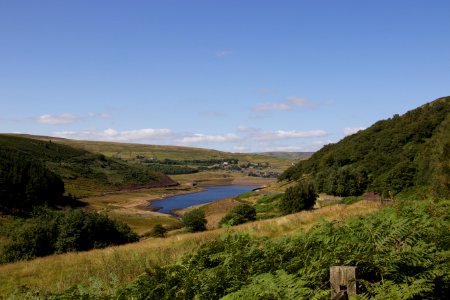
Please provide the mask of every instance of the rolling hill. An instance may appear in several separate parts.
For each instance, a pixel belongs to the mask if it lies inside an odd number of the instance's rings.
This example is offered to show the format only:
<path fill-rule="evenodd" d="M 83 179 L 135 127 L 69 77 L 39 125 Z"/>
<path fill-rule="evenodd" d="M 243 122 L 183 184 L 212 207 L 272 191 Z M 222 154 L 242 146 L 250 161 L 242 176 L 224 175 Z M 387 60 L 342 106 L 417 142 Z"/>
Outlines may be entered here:
<path fill-rule="evenodd" d="M 280 180 L 312 180 L 320 192 L 342 196 L 359 195 L 367 191 L 373 191 L 389 197 L 408 190 L 423 191 L 424 196 L 430 192 L 435 195 L 445 197 L 450 194 L 450 97 L 443 97 L 408 112 L 401 116 L 395 115 L 390 119 L 379 121 L 368 128 L 345 138 L 338 143 L 327 145 L 313 155 L 309 160 L 301 161 L 287 170 L 280 176 Z"/>
<path fill-rule="evenodd" d="M 91 141 L 84 141 L 42 136 L 6 134 L 0 134 L 0 149 L 20 153 L 33 160 L 38 160 L 46 165 L 48 169 L 61 177 L 64 182 L 66 192 L 77 197 L 85 197 L 128 188 L 169 186 L 177 184 L 168 176 L 179 174 L 188 174 L 206 170 L 233 171 L 245 174 L 278 174 L 292 164 L 286 159 L 259 154 L 231 153 L 207 149 L 173 146 L 150 145 L 126 143 Z M 228 165 L 228 161 L 234 163 Z"/>
<path fill-rule="evenodd" d="M 61 144 L 50 139 L 46 140 L 10 135 L 0 135 L 0 150 L 5 153 L 12 153 L 19 154 L 26 159 L 32 161 L 36 161 L 45 165 L 47 169 L 56 174 L 63 180 L 66 192 L 77 197 L 83 197 L 124 188 L 135 187 L 154 187 L 175 185 L 176 183 L 167 176 L 157 171 L 135 164 L 131 164 L 119 158 L 107 157 L 100 153 L 94 153 L 83 149 Z"/>

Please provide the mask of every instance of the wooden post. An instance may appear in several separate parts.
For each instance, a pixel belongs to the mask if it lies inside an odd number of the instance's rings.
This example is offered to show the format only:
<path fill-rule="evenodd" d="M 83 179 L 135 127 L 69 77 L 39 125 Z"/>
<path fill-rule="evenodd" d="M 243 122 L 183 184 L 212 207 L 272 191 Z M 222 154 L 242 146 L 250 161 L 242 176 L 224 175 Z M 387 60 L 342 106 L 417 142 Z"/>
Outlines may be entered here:
<path fill-rule="evenodd" d="M 331 290 L 332 288 L 331 295 L 331 299 L 349 299 L 344 296 L 349 296 L 356 295 L 356 267 L 348 266 L 334 266 L 330 268 L 330 276 Z"/>

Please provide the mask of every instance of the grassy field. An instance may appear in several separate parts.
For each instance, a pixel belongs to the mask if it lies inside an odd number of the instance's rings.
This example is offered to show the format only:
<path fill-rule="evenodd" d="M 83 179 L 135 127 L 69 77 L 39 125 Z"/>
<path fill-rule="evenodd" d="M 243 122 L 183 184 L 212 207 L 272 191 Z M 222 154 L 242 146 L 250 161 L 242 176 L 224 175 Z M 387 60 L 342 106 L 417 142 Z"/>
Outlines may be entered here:
<path fill-rule="evenodd" d="M 272 170 L 277 171 L 283 171 L 290 166 L 292 162 L 299 161 L 295 158 L 289 159 L 273 157 L 267 155 L 259 154 L 231 153 L 208 149 L 176 146 L 154 145 L 94 141 L 85 141 L 73 140 L 51 137 L 28 136 L 24 136 L 47 141 L 50 139 L 55 142 L 94 153 L 101 153 L 108 157 L 120 158 L 127 161 L 131 161 L 135 160 L 137 156 L 142 156 L 146 158 L 162 160 L 166 159 L 181 160 L 188 160 L 225 159 L 229 158 L 238 159 L 240 163 L 269 163 Z"/>
<path fill-rule="evenodd" d="M 311 211 L 307 211 L 277 218 L 253 222 L 227 229 L 218 229 L 200 233 L 181 234 L 164 238 L 149 238 L 138 243 L 87 252 L 71 253 L 36 259 L 31 261 L 14 263 L 0 266 L 0 291 L 3 296 L 11 294 L 25 286 L 42 291 L 62 291 L 79 284 L 88 287 L 99 282 L 105 287 L 109 286 L 112 288 L 136 278 L 146 270 L 175 261 L 184 255 L 192 252 L 202 244 L 208 241 L 219 238 L 223 235 L 230 232 L 246 232 L 255 236 L 265 236 L 271 238 L 277 238 L 309 229 L 321 219 L 340 221 L 351 217 L 368 214 L 379 209 L 379 204 L 365 201 L 361 201 L 351 205 L 333 205 Z"/>

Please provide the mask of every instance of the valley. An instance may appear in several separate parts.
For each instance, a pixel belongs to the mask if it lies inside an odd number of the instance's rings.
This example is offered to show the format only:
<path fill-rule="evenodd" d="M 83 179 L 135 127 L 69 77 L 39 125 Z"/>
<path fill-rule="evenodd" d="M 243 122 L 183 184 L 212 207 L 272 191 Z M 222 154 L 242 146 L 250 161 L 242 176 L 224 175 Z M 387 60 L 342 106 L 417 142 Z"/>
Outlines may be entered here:
<path fill-rule="evenodd" d="M 214 299 L 259 299 L 263 285 L 264 295 L 272 299 L 328 299 L 330 292 L 327 286 L 329 266 L 349 265 L 358 267 L 358 289 L 366 299 L 383 297 L 395 299 L 400 292 L 407 299 L 443 299 L 450 289 L 448 228 L 449 194 L 450 97 L 444 97 L 412 110 L 403 115 L 380 121 L 334 144 L 328 144 L 313 154 L 241 154 L 194 148 L 70 140 L 50 137 L 0 134 L 1 189 L 0 242 L 0 297 L 65 299 L 69 298 L 162 299 Z M 188 194 L 194 196 L 205 189 L 218 186 L 252 186 L 249 191 L 228 197 L 219 197 L 209 202 L 174 210 L 172 215 L 151 210 L 150 203 L 173 196 Z M 294 157 L 310 158 L 292 161 Z"/>

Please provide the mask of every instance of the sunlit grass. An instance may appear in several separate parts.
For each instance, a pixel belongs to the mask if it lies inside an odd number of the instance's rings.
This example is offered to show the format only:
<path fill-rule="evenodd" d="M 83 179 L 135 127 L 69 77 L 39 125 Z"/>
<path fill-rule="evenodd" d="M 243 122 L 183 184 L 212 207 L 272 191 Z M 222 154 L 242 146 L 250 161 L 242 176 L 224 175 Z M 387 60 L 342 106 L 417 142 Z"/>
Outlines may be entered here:
<path fill-rule="evenodd" d="M 215 239 L 228 232 L 247 232 L 255 236 L 263 236 L 274 238 L 290 235 L 309 229 L 321 219 L 334 220 L 342 220 L 355 216 L 368 214 L 379 209 L 379 204 L 365 201 L 361 201 L 351 205 L 334 205 L 311 211 L 306 211 L 273 219 L 253 222 L 234 227 L 218 229 L 200 233 L 181 234 L 164 238 L 150 238 L 137 243 L 86 252 L 62 254 L 28 261 L 24 261 L 0 266 L 0 290 L 3 295 L 11 294 L 22 285 L 45 291 L 63 291 L 75 285 L 80 284 L 87 286 L 93 277 L 105 283 L 111 282 L 112 277 L 115 285 L 123 284 L 135 278 L 146 270 L 172 262 L 193 251 L 205 242 Z"/>

